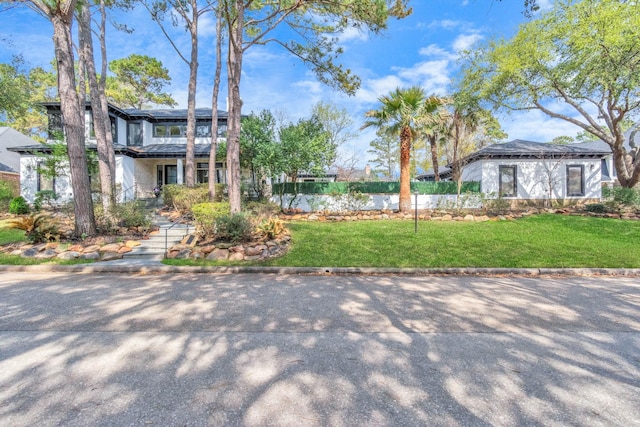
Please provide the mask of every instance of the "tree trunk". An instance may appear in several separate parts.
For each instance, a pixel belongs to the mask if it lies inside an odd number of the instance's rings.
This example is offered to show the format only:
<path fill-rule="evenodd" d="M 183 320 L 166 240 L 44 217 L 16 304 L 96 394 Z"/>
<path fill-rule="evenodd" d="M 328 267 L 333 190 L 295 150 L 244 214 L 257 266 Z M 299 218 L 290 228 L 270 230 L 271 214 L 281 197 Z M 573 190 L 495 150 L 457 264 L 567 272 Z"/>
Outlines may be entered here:
<path fill-rule="evenodd" d="M 400 212 L 410 212 L 411 210 L 410 173 L 410 159 L 412 134 L 410 129 L 405 128 L 401 131 L 400 140 L 400 184 L 399 207 Z"/>
<path fill-rule="evenodd" d="M 113 135 L 111 127 L 111 122 L 108 110 L 108 102 L 105 91 L 106 87 L 107 66 L 106 39 L 106 7 L 105 0 L 100 0 L 100 11 L 101 17 L 100 30 L 101 64 L 101 73 L 99 83 L 99 88 L 100 104 L 105 124 L 107 150 L 108 166 L 110 171 L 111 181 L 109 184 L 111 187 L 112 203 L 116 203 L 116 165 Z"/>
<path fill-rule="evenodd" d="M 196 101 L 197 72 L 198 70 L 198 13 L 197 0 L 191 0 L 192 19 L 189 27 L 191 38 L 191 56 L 189 64 L 190 72 L 188 91 L 187 120 L 187 130 L 186 134 L 187 138 L 186 155 L 185 166 L 186 164 L 186 187 L 195 187 L 195 141 L 196 119 L 195 115 Z"/>
<path fill-rule="evenodd" d="M 218 103 L 220 82 L 221 78 L 222 30 L 222 12 L 217 10 L 216 15 L 216 63 L 212 99 L 212 110 L 211 143 L 209 162 L 209 181 L 208 186 L 209 196 L 209 200 L 213 202 L 216 198 L 216 181 L 215 183 L 216 173 L 217 141 L 218 135 Z"/>
<path fill-rule="evenodd" d="M 606 141 L 610 146 L 612 150 L 613 158 L 618 180 L 622 187 L 632 188 L 637 184 L 640 179 L 640 168 L 637 164 L 640 159 L 636 158 L 629 154 L 624 147 L 624 136 L 621 135 L 610 141 Z"/>
<path fill-rule="evenodd" d="M 241 212 L 240 151 L 240 131 L 242 102 L 240 96 L 240 84 L 243 52 L 242 48 L 244 24 L 244 0 L 235 0 L 233 10 L 234 16 L 226 16 L 229 24 L 228 75 L 229 105 L 228 120 L 227 155 L 228 190 L 231 213 Z"/>
<path fill-rule="evenodd" d="M 430 135 L 428 138 L 429 140 L 431 155 L 434 174 L 434 179 L 437 183 L 440 181 L 439 170 L 438 156 L 437 149 L 437 139 L 436 135 Z"/>
<path fill-rule="evenodd" d="M 53 37 L 58 73 L 58 83 L 65 134 L 69 158 L 70 173 L 74 199 L 75 231 L 76 236 L 92 236 L 96 234 L 96 227 L 92 201 L 85 149 L 84 133 L 82 116 L 84 112 L 84 104 L 80 104 L 76 91 L 71 30 L 73 7 L 66 16 L 49 15 L 54 31 Z"/>
<path fill-rule="evenodd" d="M 105 215 L 109 215 L 114 198 L 112 181 L 114 181 L 109 163 L 109 150 L 113 151 L 113 147 L 108 144 L 103 113 L 95 64 L 91 28 L 91 18 L 88 3 L 83 2 L 79 14 L 79 29 L 80 51 L 83 57 L 87 76 L 89 85 L 93 123 L 97 147 L 99 172 L 101 189 L 101 195 L 102 203 Z"/>

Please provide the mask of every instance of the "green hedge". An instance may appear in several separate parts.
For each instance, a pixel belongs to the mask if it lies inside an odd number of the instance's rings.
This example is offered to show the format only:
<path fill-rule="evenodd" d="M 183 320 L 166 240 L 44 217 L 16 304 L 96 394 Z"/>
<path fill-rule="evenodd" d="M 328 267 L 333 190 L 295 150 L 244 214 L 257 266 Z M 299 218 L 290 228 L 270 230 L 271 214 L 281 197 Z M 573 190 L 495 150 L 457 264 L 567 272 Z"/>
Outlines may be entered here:
<path fill-rule="evenodd" d="M 273 185 L 273 194 L 330 194 L 334 193 L 343 194 L 347 194 L 353 192 L 357 192 L 369 194 L 399 194 L 400 190 L 400 182 L 304 182 L 302 183 L 281 183 Z M 411 193 L 418 191 L 419 194 L 457 194 L 457 183 L 450 181 L 443 181 L 439 182 L 411 182 Z M 480 193 L 480 182 L 464 182 L 461 189 L 461 193 L 469 192 L 474 193 Z"/>

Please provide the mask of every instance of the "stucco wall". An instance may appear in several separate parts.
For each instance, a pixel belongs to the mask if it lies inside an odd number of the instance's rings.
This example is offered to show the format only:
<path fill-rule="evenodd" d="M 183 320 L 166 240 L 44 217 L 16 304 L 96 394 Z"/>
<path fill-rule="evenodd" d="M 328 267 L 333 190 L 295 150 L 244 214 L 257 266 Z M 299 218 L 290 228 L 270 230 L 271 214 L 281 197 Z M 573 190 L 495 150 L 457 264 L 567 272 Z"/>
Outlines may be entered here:
<path fill-rule="evenodd" d="M 39 159 L 37 156 L 22 155 L 20 161 L 20 184 L 21 194 L 28 203 L 33 203 L 38 189 L 38 177 L 37 166 Z M 66 172 L 55 178 L 54 183 L 54 190 L 58 197 L 55 203 L 65 203 L 71 201 L 73 197 L 70 176 L 69 178 L 68 167 Z"/>
<path fill-rule="evenodd" d="M 399 210 L 399 195 L 395 194 L 368 194 L 366 201 L 350 199 L 348 195 L 344 195 L 341 197 L 336 197 L 328 195 L 298 195 L 291 204 L 292 195 L 284 195 L 282 199 L 282 204 L 279 196 L 275 195 L 270 198 L 272 202 L 280 204 L 284 208 L 292 208 L 299 209 L 305 212 L 323 211 L 336 212 L 341 212 L 355 210 Z M 457 195 L 418 195 L 418 209 L 434 209 L 439 208 L 446 209 L 456 206 Z M 461 197 L 461 203 L 464 202 L 464 208 L 481 208 L 480 196 Z M 415 208 L 416 196 L 412 194 L 411 199 L 412 207 Z"/>
<path fill-rule="evenodd" d="M 601 178 L 600 159 L 564 159 L 556 160 L 534 159 L 514 160 L 504 159 L 496 160 L 491 159 L 487 160 L 480 160 L 469 165 L 463 170 L 463 181 L 481 179 L 481 191 L 486 194 L 498 194 L 499 188 L 499 166 L 517 166 L 517 199 L 532 200 L 559 199 L 599 199 L 601 195 Z M 570 165 L 584 165 L 584 196 L 574 197 L 567 197 L 566 167 Z M 549 195 L 549 182 L 553 188 Z"/>

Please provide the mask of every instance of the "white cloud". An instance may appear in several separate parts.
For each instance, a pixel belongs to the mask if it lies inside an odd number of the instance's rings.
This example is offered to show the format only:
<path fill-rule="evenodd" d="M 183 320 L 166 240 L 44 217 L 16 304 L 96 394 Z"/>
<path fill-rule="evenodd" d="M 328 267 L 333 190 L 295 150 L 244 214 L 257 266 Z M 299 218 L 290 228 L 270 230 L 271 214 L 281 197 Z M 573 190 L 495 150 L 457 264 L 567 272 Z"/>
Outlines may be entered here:
<path fill-rule="evenodd" d="M 581 129 L 566 121 L 558 119 L 553 119 L 539 111 L 531 111 L 529 112 L 523 112 L 513 113 L 508 116 L 498 118 L 504 131 L 508 133 L 508 139 L 522 139 L 531 140 L 539 142 L 549 142 L 558 136 L 569 136 L 574 137 Z"/>
<path fill-rule="evenodd" d="M 419 54 L 423 56 L 438 58 L 443 58 L 451 60 L 455 60 L 458 57 L 457 54 L 450 52 L 435 44 L 432 44 L 428 46 L 419 50 Z"/>
<path fill-rule="evenodd" d="M 472 47 L 476 43 L 484 38 L 482 35 L 475 33 L 477 34 L 463 34 L 457 37 L 454 41 L 452 45 L 455 52 L 460 52 L 468 49 Z"/>
<path fill-rule="evenodd" d="M 451 30 L 459 27 L 464 24 L 460 21 L 446 19 L 444 20 L 437 20 L 432 22 L 427 26 L 430 28 L 442 28 L 447 30 Z"/>
<path fill-rule="evenodd" d="M 370 38 L 368 33 L 357 28 L 353 27 L 347 27 L 343 32 L 338 35 L 338 42 L 341 44 L 348 42 L 355 41 L 360 41 L 367 42 Z"/>
<path fill-rule="evenodd" d="M 429 61 L 417 63 L 413 67 L 398 70 L 398 75 L 411 85 L 418 85 L 424 88 L 427 93 L 436 93 L 443 94 L 446 90 L 450 80 L 450 69 L 448 60 L 439 60 L 435 61 Z"/>

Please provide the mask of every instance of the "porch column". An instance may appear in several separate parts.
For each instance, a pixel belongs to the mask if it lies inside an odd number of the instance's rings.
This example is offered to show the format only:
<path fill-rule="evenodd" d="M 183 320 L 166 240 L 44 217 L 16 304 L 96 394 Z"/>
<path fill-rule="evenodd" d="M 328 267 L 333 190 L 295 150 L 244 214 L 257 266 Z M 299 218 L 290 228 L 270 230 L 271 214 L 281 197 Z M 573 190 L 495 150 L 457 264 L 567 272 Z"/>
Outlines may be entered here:
<path fill-rule="evenodd" d="M 177 161 L 177 184 L 181 185 L 184 184 L 183 179 L 183 173 L 184 175 L 183 166 L 183 159 L 178 158 Z"/>

